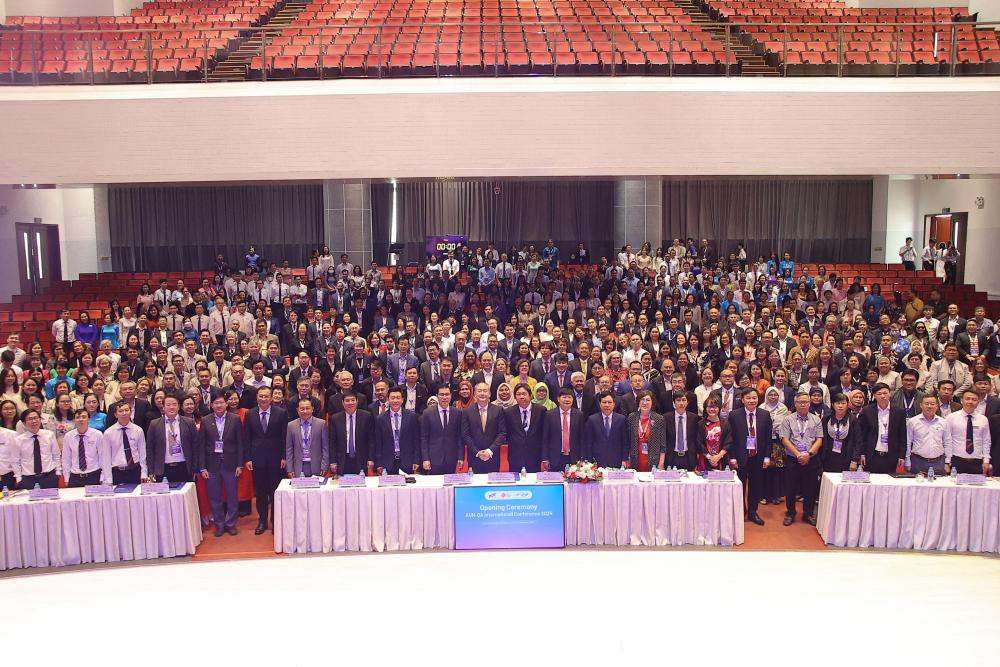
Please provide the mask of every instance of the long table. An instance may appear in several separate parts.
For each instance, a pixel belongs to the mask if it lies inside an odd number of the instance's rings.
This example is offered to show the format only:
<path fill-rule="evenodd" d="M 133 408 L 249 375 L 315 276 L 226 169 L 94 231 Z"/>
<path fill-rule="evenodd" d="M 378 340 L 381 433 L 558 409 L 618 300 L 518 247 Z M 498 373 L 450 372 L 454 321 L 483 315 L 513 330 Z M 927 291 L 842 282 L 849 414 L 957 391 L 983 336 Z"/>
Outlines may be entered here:
<path fill-rule="evenodd" d="M 274 549 L 280 553 L 323 553 L 347 551 L 395 551 L 454 547 L 454 488 L 443 484 L 443 476 L 417 476 L 415 483 L 396 487 L 379 487 L 376 478 L 368 477 L 364 487 L 340 487 L 332 481 L 316 489 L 292 489 L 289 479 L 282 482 L 275 495 Z M 575 483 L 566 485 L 565 524 L 567 545 L 667 546 L 692 544 L 729 546 L 744 542 L 742 487 L 738 480 L 731 482 L 710 482 L 693 475 L 675 483 L 633 482 Z M 487 475 L 475 475 L 472 485 L 487 486 Z M 525 481 L 526 485 L 536 483 L 533 473 Z"/>
<path fill-rule="evenodd" d="M 872 474 L 869 483 L 843 482 L 839 473 L 824 473 L 821 484 L 817 523 L 818 531 L 827 544 L 843 547 L 860 547 L 993 553 L 1000 553 L 1000 480 L 991 479 L 983 486 L 957 485 L 949 478 L 937 478 L 934 482 L 918 481 L 913 478 L 895 478 L 889 475 Z"/>
<path fill-rule="evenodd" d="M 202 540 L 202 531 L 194 483 L 167 494 L 141 495 L 138 488 L 131 493 L 87 498 L 83 488 L 61 489 L 59 499 L 30 501 L 26 491 L 0 504 L 0 569 L 43 567 L 164 558 L 193 554 Z"/>

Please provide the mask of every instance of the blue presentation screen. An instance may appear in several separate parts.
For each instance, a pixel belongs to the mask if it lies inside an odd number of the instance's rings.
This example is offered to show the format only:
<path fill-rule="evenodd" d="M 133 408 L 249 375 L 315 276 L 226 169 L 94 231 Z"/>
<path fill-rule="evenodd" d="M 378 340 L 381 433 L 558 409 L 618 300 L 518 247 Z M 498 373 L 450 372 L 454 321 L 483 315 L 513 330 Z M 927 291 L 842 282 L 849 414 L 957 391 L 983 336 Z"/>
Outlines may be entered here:
<path fill-rule="evenodd" d="M 458 486 L 454 488 L 455 520 L 455 549 L 557 548 L 565 547 L 564 508 L 564 484 L 526 486 L 522 485 L 477 487 L 473 486 Z"/>

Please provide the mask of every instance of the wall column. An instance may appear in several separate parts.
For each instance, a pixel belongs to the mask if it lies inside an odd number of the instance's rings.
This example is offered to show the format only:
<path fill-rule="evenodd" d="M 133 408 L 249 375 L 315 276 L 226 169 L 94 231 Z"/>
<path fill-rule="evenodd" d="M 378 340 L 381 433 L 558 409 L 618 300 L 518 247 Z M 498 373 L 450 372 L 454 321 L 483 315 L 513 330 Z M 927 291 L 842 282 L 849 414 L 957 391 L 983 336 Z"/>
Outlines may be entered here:
<path fill-rule="evenodd" d="M 370 182 L 366 180 L 338 181 L 331 180 L 324 182 L 324 240 L 337 260 L 341 253 L 348 253 L 353 264 L 361 264 L 364 269 L 372 260 L 372 219 Z"/>
<path fill-rule="evenodd" d="M 662 179 L 658 177 L 620 179 L 615 183 L 614 220 L 614 249 L 616 253 L 624 244 L 631 244 L 636 252 L 647 240 L 651 245 L 653 251 L 662 244 Z"/>

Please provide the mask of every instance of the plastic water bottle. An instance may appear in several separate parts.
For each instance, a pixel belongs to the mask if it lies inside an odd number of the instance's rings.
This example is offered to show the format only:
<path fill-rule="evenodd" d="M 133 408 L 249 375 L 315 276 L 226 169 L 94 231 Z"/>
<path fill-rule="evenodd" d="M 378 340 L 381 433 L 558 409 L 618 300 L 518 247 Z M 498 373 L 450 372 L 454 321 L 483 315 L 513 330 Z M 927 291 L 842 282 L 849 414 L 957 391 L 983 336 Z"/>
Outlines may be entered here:
<path fill-rule="evenodd" d="M 859 464 L 857 468 L 857 471 L 860 472 L 864 472 L 864 470 L 863 465 Z"/>
<path fill-rule="evenodd" d="M 2 498 L 5 502 L 9 500 L 10 498 L 10 492 L 8 486 L 4 485 L 2 489 Z"/>
<path fill-rule="evenodd" d="M 657 472 L 657 467 L 656 465 L 652 465 L 651 468 L 651 473 L 653 473 Z"/>
<path fill-rule="evenodd" d="M 928 471 L 927 472 L 927 480 L 933 482 L 935 478 L 935 472 L 933 467 L 929 467 Z"/>
<path fill-rule="evenodd" d="M 570 464 L 566 464 L 565 468 L 564 469 L 564 473 L 568 475 L 570 470 Z"/>
<path fill-rule="evenodd" d="M 385 476 L 388 474 L 386 469 L 383 468 L 381 472 L 381 476 Z"/>
<path fill-rule="evenodd" d="M 522 466 L 519 476 L 519 481 L 523 482 L 527 481 L 527 472 L 526 467 Z"/>
<path fill-rule="evenodd" d="M 954 466 L 952 466 L 950 475 L 951 479 L 953 482 L 957 483 L 957 479 L 958 475 L 957 468 Z"/>
<path fill-rule="evenodd" d="M 40 484 L 36 482 L 33 488 L 35 489 L 33 490 L 40 490 Z"/>

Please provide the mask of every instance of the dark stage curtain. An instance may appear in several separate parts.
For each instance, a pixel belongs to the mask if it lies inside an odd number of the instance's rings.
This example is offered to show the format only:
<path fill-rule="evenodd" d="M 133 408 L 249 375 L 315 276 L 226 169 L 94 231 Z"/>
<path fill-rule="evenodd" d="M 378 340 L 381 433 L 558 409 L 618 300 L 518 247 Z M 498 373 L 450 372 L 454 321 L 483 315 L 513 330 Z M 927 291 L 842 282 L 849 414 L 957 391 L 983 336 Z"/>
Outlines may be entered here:
<path fill-rule="evenodd" d="M 381 267 L 388 264 L 391 219 L 392 213 L 392 191 L 393 187 L 391 183 L 373 183 L 371 189 L 373 258 Z"/>
<path fill-rule="evenodd" d="M 323 197 L 321 184 L 260 184 L 243 186 L 110 186 L 109 191 L 109 216 L 113 266 L 116 271 L 189 271 L 209 269 L 214 265 L 215 256 L 221 252 L 232 265 L 242 267 L 248 245 L 253 245 L 266 260 L 279 262 L 288 260 L 292 266 L 305 267 L 312 252 L 323 244 Z"/>
<path fill-rule="evenodd" d="M 606 181 L 432 181 L 397 184 L 397 207 L 398 241 L 406 244 L 405 261 L 423 261 L 426 236 L 454 234 L 467 236 L 472 247 L 492 242 L 497 249 L 505 251 L 512 245 L 534 244 L 540 250 L 549 238 L 553 238 L 565 261 L 582 240 L 596 257 L 611 251 L 613 237 L 614 183 Z M 388 229 L 391 219 L 391 207 L 374 206 L 382 185 L 373 188 L 373 215 L 376 228 Z"/>
<path fill-rule="evenodd" d="M 738 242 L 745 242 L 749 258 L 789 251 L 795 259 L 817 262 L 851 262 L 868 261 L 870 257 L 873 183 L 871 179 L 841 180 L 781 179 L 689 179 L 665 181 L 663 187 L 663 236 L 665 245 L 678 238 L 710 239 L 721 253 L 733 252 Z"/>

